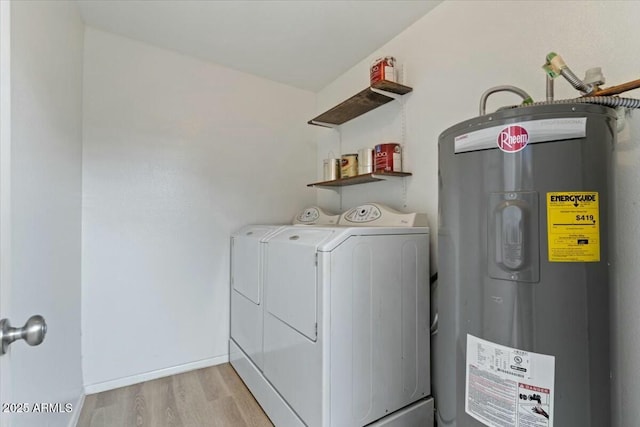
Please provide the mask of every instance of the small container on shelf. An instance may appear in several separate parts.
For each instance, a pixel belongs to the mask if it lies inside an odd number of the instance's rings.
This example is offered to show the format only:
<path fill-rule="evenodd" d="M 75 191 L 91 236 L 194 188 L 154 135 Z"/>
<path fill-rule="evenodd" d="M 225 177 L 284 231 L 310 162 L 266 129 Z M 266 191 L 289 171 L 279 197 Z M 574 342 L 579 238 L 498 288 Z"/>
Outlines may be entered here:
<path fill-rule="evenodd" d="M 372 85 L 379 81 L 384 81 L 397 82 L 396 71 L 396 61 L 394 57 L 390 56 L 385 57 L 376 59 L 373 62 L 370 69 L 370 84 Z"/>
<path fill-rule="evenodd" d="M 402 172 L 402 156 L 400 143 L 383 143 L 375 146 L 375 171 L 390 172 Z"/>
<path fill-rule="evenodd" d="M 326 181 L 335 180 L 340 178 L 341 160 L 342 159 L 334 158 L 323 159 L 323 179 Z"/>
<path fill-rule="evenodd" d="M 358 154 L 342 154 L 342 159 L 340 177 L 345 178 L 353 177 L 358 175 Z"/>
<path fill-rule="evenodd" d="M 363 148 L 358 151 L 358 174 L 360 175 L 374 172 L 374 148 Z"/>

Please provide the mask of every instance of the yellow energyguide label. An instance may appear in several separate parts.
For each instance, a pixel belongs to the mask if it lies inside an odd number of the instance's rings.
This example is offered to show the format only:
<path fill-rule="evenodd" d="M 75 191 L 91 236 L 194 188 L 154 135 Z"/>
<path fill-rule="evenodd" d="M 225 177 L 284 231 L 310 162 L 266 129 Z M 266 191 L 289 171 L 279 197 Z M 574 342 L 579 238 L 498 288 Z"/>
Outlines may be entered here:
<path fill-rule="evenodd" d="M 599 202 L 599 192 L 548 192 L 547 197 L 548 252 L 549 262 L 600 262 Z"/>

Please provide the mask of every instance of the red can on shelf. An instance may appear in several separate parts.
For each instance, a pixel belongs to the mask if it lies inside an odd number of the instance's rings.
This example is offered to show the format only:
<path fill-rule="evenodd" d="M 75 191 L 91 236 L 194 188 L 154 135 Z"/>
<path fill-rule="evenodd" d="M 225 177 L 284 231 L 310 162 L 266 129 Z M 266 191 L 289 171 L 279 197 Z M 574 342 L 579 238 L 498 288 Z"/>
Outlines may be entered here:
<path fill-rule="evenodd" d="M 394 82 L 396 81 L 395 70 L 395 66 L 396 62 L 395 58 L 391 56 L 388 56 L 383 58 L 379 58 L 373 61 L 370 70 L 370 84 L 372 85 L 377 82 L 383 80 Z"/>
<path fill-rule="evenodd" d="M 397 143 L 387 143 L 383 144 L 375 145 L 375 171 L 394 172 L 402 172 L 401 146 Z"/>

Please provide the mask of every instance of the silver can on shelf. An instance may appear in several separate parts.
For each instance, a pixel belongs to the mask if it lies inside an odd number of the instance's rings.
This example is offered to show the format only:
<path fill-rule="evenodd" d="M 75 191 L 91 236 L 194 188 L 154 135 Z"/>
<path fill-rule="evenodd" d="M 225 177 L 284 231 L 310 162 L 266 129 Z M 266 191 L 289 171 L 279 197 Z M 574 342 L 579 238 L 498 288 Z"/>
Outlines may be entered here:
<path fill-rule="evenodd" d="M 323 159 L 323 177 L 324 181 L 329 181 L 339 179 L 340 177 L 341 159 L 335 158 Z"/>
<path fill-rule="evenodd" d="M 372 173 L 374 169 L 374 148 L 363 148 L 358 151 L 358 174 L 360 175 L 370 173 Z"/>

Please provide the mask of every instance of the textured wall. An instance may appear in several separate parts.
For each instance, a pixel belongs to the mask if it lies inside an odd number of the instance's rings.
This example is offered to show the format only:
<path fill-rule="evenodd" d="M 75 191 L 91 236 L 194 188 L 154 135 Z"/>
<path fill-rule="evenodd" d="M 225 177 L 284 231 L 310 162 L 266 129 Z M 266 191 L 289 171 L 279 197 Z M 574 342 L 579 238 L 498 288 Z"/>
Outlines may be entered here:
<path fill-rule="evenodd" d="M 304 186 L 314 178 L 315 145 L 306 121 L 312 114 L 315 98 L 314 94 L 89 28 L 86 33 L 84 89 L 83 214 L 83 363 L 87 391 L 93 392 L 201 366 L 224 362 L 228 356 L 229 312 L 229 238 L 232 231 L 251 222 L 288 223 L 296 212 L 314 201 L 314 192 Z"/>

